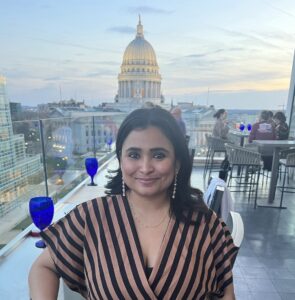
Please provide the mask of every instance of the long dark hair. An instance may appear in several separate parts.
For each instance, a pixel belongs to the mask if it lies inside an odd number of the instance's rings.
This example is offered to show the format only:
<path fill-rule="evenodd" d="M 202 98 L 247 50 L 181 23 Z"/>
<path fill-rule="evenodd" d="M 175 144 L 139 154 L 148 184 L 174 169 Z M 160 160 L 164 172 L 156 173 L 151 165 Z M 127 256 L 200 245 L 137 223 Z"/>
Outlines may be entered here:
<path fill-rule="evenodd" d="M 190 186 L 190 181 L 192 166 L 190 155 L 184 136 L 177 122 L 169 112 L 159 107 L 155 107 L 153 108 L 143 108 L 135 110 L 128 115 L 122 123 L 117 134 L 116 147 L 116 155 L 119 163 L 121 159 L 121 153 L 124 141 L 131 132 L 136 129 L 145 129 L 151 126 L 158 128 L 167 138 L 173 146 L 176 160 L 180 162 L 180 168 L 177 177 L 177 185 L 176 194 L 173 200 L 171 196 L 171 210 L 172 212 L 178 220 L 186 221 L 186 212 L 194 210 L 197 211 L 207 212 L 208 210 L 203 201 L 203 195 L 201 191 Z M 114 175 L 107 184 L 106 187 L 108 189 L 107 194 L 122 194 L 122 172 L 120 166 L 114 173 Z M 173 182 L 169 188 L 170 195 L 172 196 Z M 126 190 L 128 190 L 128 186 L 126 186 Z"/>
<path fill-rule="evenodd" d="M 273 118 L 278 120 L 282 123 L 286 122 L 286 117 L 284 113 L 279 111 L 280 112 L 276 112 Z"/>
<path fill-rule="evenodd" d="M 220 109 L 212 116 L 214 117 L 218 119 L 219 119 L 221 115 L 225 112 L 225 109 Z"/>

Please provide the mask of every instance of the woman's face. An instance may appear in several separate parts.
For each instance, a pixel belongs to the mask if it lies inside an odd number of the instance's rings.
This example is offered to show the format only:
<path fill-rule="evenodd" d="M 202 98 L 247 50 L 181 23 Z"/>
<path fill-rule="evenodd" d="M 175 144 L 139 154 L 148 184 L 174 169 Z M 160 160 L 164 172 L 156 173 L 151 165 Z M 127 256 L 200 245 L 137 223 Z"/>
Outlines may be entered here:
<path fill-rule="evenodd" d="M 142 197 L 149 197 L 162 196 L 166 194 L 169 187 L 174 180 L 176 169 L 179 169 L 179 165 L 176 161 L 174 149 L 172 144 L 162 132 L 157 127 L 149 127 L 146 129 L 133 130 L 127 137 L 123 144 L 121 158 L 121 168 L 125 184 L 129 187 L 130 191 Z"/>
<path fill-rule="evenodd" d="M 227 118 L 227 111 L 225 111 L 225 112 L 221 114 L 221 119 L 224 120 Z"/>

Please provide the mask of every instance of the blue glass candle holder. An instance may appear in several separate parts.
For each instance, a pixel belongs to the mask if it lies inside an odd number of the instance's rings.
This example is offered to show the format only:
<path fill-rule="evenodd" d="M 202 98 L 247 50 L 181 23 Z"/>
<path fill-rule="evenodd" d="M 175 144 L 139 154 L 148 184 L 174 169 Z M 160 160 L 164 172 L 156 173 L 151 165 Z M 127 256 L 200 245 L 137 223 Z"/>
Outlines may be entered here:
<path fill-rule="evenodd" d="M 87 185 L 91 186 L 95 186 L 98 185 L 94 183 L 94 176 L 96 175 L 98 168 L 98 162 L 96 158 L 86 158 L 85 160 L 85 164 L 86 170 L 88 174 L 91 178 L 91 183 Z"/>
<path fill-rule="evenodd" d="M 252 129 L 252 125 L 249 123 L 247 126 L 247 130 L 250 132 Z"/>
<path fill-rule="evenodd" d="M 41 231 L 42 231 L 51 224 L 54 214 L 54 204 L 52 198 L 44 196 L 40 196 L 38 197 L 34 197 L 30 199 L 29 206 L 29 210 L 31 218 L 36 227 Z M 45 248 L 46 246 L 43 240 L 40 240 L 35 243 L 36 247 L 41 248 Z"/>
<path fill-rule="evenodd" d="M 245 126 L 242 122 L 239 127 L 239 129 L 243 132 L 245 128 Z"/>
<path fill-rule="evenodd" d="M 110 152 L 111 150 L 111 146 L 113 141 L 112 137 L 108 137 L 110 138 L 107 138 L 106 142 L 108 146 Z"/>

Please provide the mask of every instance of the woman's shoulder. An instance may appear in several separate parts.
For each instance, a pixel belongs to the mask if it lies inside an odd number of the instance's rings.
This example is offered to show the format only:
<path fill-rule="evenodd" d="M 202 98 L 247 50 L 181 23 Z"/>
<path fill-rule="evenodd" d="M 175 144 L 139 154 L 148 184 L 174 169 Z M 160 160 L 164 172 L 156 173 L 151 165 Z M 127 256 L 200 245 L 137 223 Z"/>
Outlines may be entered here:
<path fill-rule="evenodd" d="M 202 224 L 202 225 L 209 224 L 212 222 L 212 215 L 214 212 L 209 208 L 205 205 L 206 208 L 199 208 L 195 209 L 191 216 L 192 216 L 191 219 L 192 223 L 196 224 L 198 226 Z M 214 220 L 214 217 L 213 218 Z"/>
<path fill-rule="evenodd" d="M 119 201 L 123 198 L 122 197 L 121 195 L 102 195 L 82 202 L 75 207 L 75 209 L 82 213 L 87 214 L 90 212 L 88 211 L 93 211 L 93 209 L 97 207 L 98 209 L 102 206 L 106 205 L 108 206 L 113 205 L 114 201 Z"/>

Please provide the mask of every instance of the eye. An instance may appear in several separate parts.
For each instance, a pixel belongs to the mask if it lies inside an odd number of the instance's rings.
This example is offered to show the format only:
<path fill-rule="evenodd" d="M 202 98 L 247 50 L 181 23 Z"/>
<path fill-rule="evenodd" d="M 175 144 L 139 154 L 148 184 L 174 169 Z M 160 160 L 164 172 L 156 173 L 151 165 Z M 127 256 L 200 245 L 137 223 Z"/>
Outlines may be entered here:
<path fill-rule="evenodd" d="M 132 159 L 139 159 L 140 158 L 140 154 L 138 152 L 134 151 L 128 153 L 128 157 Z"/>
<path fill-rule="evenodd" d="M 166 156 L 167 155 L 163 152 L 155 152 L 153 155 L 154 158 L 158 160 L 161 160 L 165 158 Z"/>

